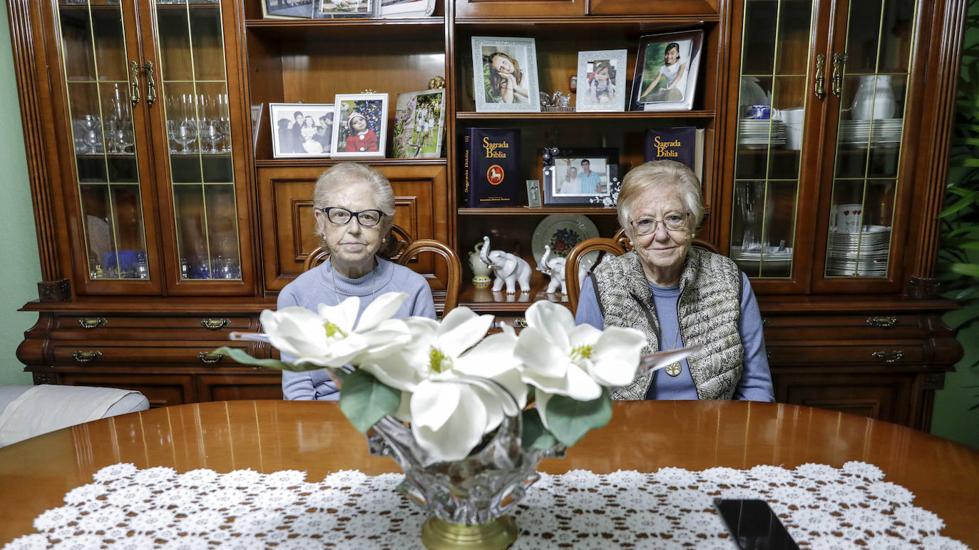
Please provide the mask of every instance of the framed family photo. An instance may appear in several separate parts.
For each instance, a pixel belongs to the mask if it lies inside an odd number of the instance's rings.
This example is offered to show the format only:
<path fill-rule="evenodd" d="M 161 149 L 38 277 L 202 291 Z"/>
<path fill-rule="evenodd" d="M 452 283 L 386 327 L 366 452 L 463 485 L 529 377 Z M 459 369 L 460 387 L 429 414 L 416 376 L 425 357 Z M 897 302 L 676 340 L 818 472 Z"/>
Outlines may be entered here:
<path fill-rule="evenodd" d="M 313 13 L 313 17 L 320 19 L 325 18 L 358 17 L 369 18 L 374 16 L 377 10 L 376 0 L 315 0 L 316 4 Z"/>
<path fill-rule="evenodd" d="M 610 184 L 618 175 L 618 152 L 614 149 L 570 149 L 550 148 L 544 156 L 542 175 L 543 185 L 543 205 L 595 205 L 593 200 L 609 196 Z"/>
<path fill-rule="evenodd" d="M 262 4 L 264 18 L 277 19 L 311 18 L 313 15 L 314 2 L 319 0 L 261 0 Z"/>
<path fill-rule="evenodd" d="M 631 96 L 631 111 L 657 111 L 692 110 L 696 89 L 703 38 L 703 30 L 689 31 L 641 36 Z"/>
<path fill-rule="evenodd" d="M 333 138 L 334 104 L 270 103 L 269 106 L 274 158 L 329 158 L 331 154 L 331 143 Z"/>
<path fill-rule="evenodd" d="M 625 110 L 626 88 L 626 70 L 627 50 L 582 51 L 578 53 L 577 86 L 577 95 L 576 112 L 620 112 Z"/>
<path fill-rule="evenodd" d="M 540 103 L 535 40 L 531 38 L 475 37 L 471 38 L 474 85 L 474 92 L 477 112 L 541 112 Z"/>
<path fill-rule="evenodd" d="M 335 99 L 335 124 L 333 125 L 332 158 L 384 158 L 387 126 L 388 94 L 365 93 L 363 94 L 336 94 Z"/>
<path fill-rule="evenodd" d="M 432 89 L 423 91 L 399 94 L 397 101 L 393 137 L 393 157 L 398 158 L 440 158 L 442 149 L 444 126 L 445 89 Z"/>

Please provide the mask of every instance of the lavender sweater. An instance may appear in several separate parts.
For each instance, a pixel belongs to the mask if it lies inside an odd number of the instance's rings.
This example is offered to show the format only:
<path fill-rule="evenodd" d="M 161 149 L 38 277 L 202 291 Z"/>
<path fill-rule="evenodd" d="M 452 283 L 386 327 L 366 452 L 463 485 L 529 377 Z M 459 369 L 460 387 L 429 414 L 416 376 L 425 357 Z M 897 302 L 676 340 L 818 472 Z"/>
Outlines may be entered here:
<path fill-rule="evenodd" d="M 741 313 L 739 330 L 744 350 L 743 371 L 741 380 L 734 394 L 734 399 L 772 402 L 774 398 L 773 386 L 765 348 L 760 312 L 747 276 L 742 273 Z M 677 314 L 677 305 L 680 294 L 680 288 L 663 288 L 650 284 L 654 302 L 653 307 L 660 325 L 659 339 L 662 351 L 683 348 Z M 663 369 L 656 371 L 645 399 L 680 400 L 697 400 L 698 396 L 687 362 L 683 359 L 681 375 L 670 377 Z M 591 277 L 586 277 L 583 283 L 575 320 L 579 324 L 586 323 L 600 329 L 604 329 L 604 321 Z"/>
<path fill-rule="evenodd" d="M 408 297 L 393 317 L 398 318 L 413 316 L 435 318 L 434 302 L 429 285 L 422 276 L 403 266 L 378 258 L 374 271 L 358 279 L 350 279 L 334 272 L 329 261 L 300 275 L 280 292 L 277 302 L 278 309 L 293 306 L 300 306 L 313 311 L 321 304 L 333 306 L 351 296 L 358 296 L 360 301 L 359 315 L 374 298 L 388 292 L 405 292 Z M 288 400 L 339 400 L 339 392 L 326 370 L 300 372 L 283 371 L 282 384 L 284 397 Z"/>

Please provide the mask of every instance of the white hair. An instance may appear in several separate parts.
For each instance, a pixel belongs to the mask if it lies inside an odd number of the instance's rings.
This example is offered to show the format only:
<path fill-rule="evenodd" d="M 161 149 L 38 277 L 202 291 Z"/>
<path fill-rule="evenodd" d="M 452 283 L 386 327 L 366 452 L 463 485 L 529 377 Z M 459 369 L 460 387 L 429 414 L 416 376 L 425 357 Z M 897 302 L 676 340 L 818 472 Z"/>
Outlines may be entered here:
<path fill-rule="evenodd" d="M 652 189 L 664 185 L 676 186 L 680 193 L 681 199 L 693 217 L 693 229 L 699 226 L 703 219 L 704 213 L 700 183 L 694 173 L 685 165 L 679 162 L 667 160 L 647 162 L 630 170 L 624 178 L 618 198 L 617 213 L 619 223 L 630 238 L 634 237 L 629 219 L 631 208 L 637 199 Z"/>
<path fill-rule="evenodd" d="M 368 166 L 351 162 L 340 163 L 325 171 L 318 179 L 315 185 L 313 197 L 314 208 L 319 209 L 331 206 L 335 190 L 360 184 L 369 186 L 379 210 L 386 214 L 381 226 L 384 233 L 393 223 L 393 218 L 395 211 L 395 198 L 393 190 L 387 178 L 378 171 Z"/>

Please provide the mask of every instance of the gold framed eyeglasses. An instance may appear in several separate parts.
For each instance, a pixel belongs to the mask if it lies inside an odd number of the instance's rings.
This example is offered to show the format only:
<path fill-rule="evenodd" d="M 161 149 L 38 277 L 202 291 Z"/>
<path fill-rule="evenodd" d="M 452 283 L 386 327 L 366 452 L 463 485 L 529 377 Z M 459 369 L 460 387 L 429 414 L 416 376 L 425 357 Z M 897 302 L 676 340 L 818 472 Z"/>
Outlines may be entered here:
<path fill-rule="evenodd" d="M 637 236 L 645 236 L 655 232 L 658 224 L 662 223 L 667 231 L 673 232 L 686 231 L 688 230 L 687 218 L 692 214 L 689 212 L 672 212 L 665 215 L 662 220 L 658 220 L 653 217 L 642 217 L 636 220 L 629 220 L 634 228 Z"/>

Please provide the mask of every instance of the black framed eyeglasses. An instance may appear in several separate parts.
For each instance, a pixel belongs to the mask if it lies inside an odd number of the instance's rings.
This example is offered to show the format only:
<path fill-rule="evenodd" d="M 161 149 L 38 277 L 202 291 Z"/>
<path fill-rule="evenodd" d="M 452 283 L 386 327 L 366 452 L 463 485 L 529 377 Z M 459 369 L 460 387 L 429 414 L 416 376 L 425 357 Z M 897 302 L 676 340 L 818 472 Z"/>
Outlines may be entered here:
<path fill-rule="evenodd" d="M 652 217 L 643 217 L 636 220 L 629 220 L 636 231 L 636 236 L 645 236 L 654 233 L 658 224 L 662 223 L 667 231 L 675 232 L 688 230 L 687 219 L 691 214 L 690 212 L 674 212 L 666 214 L 662 220 L 657 220 Z"/>
<path fill-rule="evenodd" d="M 360 211 L 353 211 L 340 207 L 325 207 L 318 210 L 326 215 L 328 220 L 335 225 L 346 225 L 352 218 L 356 218 L 359 224 L 363 227 L 373 227 L 378 225 L 385 215 L 381 210 L 371 209 Z"/>

